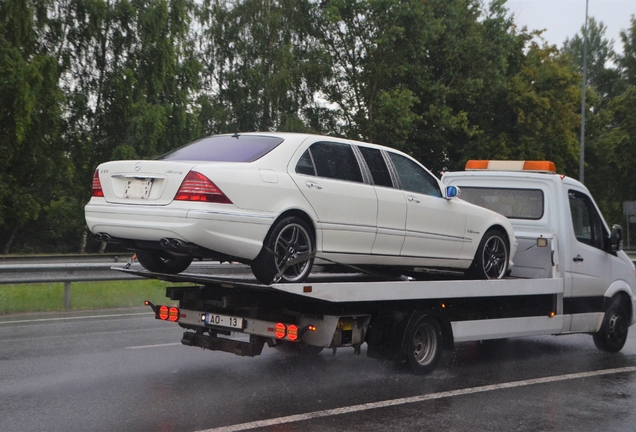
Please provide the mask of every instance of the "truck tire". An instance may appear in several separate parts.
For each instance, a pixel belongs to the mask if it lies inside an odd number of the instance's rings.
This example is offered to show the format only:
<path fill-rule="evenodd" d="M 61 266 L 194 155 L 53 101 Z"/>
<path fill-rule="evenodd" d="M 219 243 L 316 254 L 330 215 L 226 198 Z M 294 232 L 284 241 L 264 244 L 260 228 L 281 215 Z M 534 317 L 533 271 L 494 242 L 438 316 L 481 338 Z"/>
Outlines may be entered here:
<path fill-rule="evenodd" d="M 261 283 L 268 285 L 277 281 L 277 276 L 284 267 L 288 260 L 311 254 L 313 257 L 288 267 L 280 277 L 280 282 L 301 282 L 305 280 L 311 271 L 315 249 L 315 244 L 312 231 L 305 221 L 295 216 L 289 216 L 278 221 L 265 239 L 261 253 L 251 262 L 251 268 L 254 275 Z"/>
<path fill-rule="evenodd" d="M 619 300 L 614 300 L 605 313 L 601 328 L 598 332 L 593 334 L 593 339 L 596 347 L 600 350 L 610 352 L 617 352 L 621 350 L 626 342 L 628 334 L 629 318 L 625 308 Z"/>
<path fill-rule="evenodd" d="M 509 254 L 509 248 L 505 237 L 498 229 L 491 229 L 486 232 L 482 238 L 478 247 L 472 264 L 467 273 L 468 276 L 473 279 L 501 279 L 506 276 L 508 270 Z"/>
<path fill-rule="evenodd" d="M 420 315 L 409 324 L 406 330 L 405 337 L 405 349 L 407 362 L 415 374 L 420 375 L 430 374 L 436 367 L 441 357 L 443 345 L 440 326 L 437 320 L 428 315 Z"/>
<path fill-rule="evenodd" d="M 173 274 L 181 273 L 189 267 L 192 262 L 193 258 L 186 256 L 178 256 L 170 254 L 166 252 L 154 251 L 137 251 L 136 255 L 139 262 L 145 269 L 151 272 Z"/>

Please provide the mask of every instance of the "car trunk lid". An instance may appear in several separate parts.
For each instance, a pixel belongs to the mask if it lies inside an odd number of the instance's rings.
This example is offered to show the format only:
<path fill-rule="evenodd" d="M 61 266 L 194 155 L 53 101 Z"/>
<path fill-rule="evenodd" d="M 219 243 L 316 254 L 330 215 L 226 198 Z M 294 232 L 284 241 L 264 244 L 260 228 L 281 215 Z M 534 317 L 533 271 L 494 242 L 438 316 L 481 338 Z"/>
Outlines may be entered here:
<path fill-rule="evenodd" d="M 156 205 L 166 205 L 173 201 L 183 181 L 195 164 L 190 162 L 166 161 L 115 161 L 102 164 L 97 169 L 105 200 L 110 203 Z"/>

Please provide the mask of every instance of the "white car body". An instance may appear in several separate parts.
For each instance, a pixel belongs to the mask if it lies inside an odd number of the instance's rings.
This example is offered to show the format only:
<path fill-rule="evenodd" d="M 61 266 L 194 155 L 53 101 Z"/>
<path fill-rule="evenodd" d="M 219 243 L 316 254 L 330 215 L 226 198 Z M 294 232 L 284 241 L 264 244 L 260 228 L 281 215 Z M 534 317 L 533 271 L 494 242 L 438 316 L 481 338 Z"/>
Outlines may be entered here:
<path fill-rule="evenodd" d="M 317 263 L 454 269 L 465 270 L 471 266 L 483 234 L 493 227 L 504 233 L 509 245 L 508 268 L 512 266 L 516 243 L 511 223 L 502 215 L 448 196 L 446 188 L 438 179 L 411 157 L 391 148 L 343 139 L 305 134 L 277 133 L 251 133 L 209 137 L 223 139 L 281 139 L 281 144 L 252 162 L 220 162 L 196 160 L 136 160 L 106 162 L 97 168 L 96 175 L 103 196 L 93 196 L 84 209 L 89 230 L 105 239 L 123 241 L 132 249 L 160 248 L 160 239 L 176 239 L 191 247 L 190 254 L 250 263 L 259 256 L 272 226 L 285 215 L 295 215 L 307 221 L 315 240 L 315 258 Z M 317 175 L 297 172 L 297 166 L 307 163 L 307 149 L 318 142 L 322 144 L 311 149 L 334 148 L 349 152 L 346 146 L 350 146 L 361 171 L 362 181 L 350 181 Z M 232 203 L 223 203 L 175 200 L 176 195 L 190 171 L 201 173 L 214 184 Z M 405 164 L 416 164 L 418 175 L 429 175 L 433 195 L 405 190 L 392 160 Z M 377 186 L 364 154 L 382 155 L 392 178 L 392 186 Z"/>

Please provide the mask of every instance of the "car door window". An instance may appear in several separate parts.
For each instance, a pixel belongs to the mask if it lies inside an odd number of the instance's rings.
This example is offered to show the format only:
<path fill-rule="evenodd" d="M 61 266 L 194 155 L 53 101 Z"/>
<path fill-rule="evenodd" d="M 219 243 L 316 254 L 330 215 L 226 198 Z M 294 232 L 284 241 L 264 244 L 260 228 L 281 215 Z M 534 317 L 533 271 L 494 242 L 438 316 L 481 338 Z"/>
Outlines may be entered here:
<path fill-rule="evenodd" d="M 389 170 L 380 150 L 366 147 L 358 147 L 363 156 L 368 167 L 371 173 L 374 184 L 378 186 L 393 187 L 393 184 Z"/>
<path fill-rule="evenodd" d="M 402 189 L 407 191 L 429 195 L 438 197 L 442 196 L 437 180 L 433 176 L 412 160 L 395 153 L 389 152 L 390 157 L 400 179 Z"/>
<path fill-rule="evenodd" d="M 296 172 L 299 174 L 314 175 L 327 178 L 357 182 L 363 182 L 362 174 L 356 157 L 350 145 L 341 143 L 325 142 L 319 142 L 312 145 L 301 157 L 296 167 Z"/>
<path fill-rule="evenodd" d="M 607 235 L 604 228 L 601 218 L 589 197 L 581 192 L 570 190 L 568 194 L 573 227 L 576 239 L 581 242 L 599 249 L 604 249 L 604 242 Z"/>

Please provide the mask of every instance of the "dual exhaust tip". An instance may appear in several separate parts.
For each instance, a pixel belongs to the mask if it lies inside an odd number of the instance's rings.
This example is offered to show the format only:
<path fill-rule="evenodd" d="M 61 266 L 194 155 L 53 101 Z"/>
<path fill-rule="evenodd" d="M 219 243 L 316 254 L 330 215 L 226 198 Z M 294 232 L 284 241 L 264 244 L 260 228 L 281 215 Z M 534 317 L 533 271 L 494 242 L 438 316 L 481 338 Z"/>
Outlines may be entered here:
<path fill-rule="evenodd" d="M 183 245 L 182 241 L 178 239 L 162 238 L 159 242 L 162 247 L 168 249 L 172 249 L 177 250 L 182 249 Z"/>
<path fill-rule="evenodd" d="M 163 238 L 158 241 L 162 248 L 176 251 L 183 250 L 188 248 L 188 244 L 179 239 L 169 238 Z M 116 242 L 116 240 L 110 235 L 106 233 L 95 233 L 94 238 L 98 241 L 107 243 L 112 241 Z"/>
<path fill-rule="evenodd" d="M 94 236 L 95 239 L 100 242 L 105 242 L 105 243 L 109 242 L 112 238 L 109 234 L 105 233 L 96 233 Z"/>

